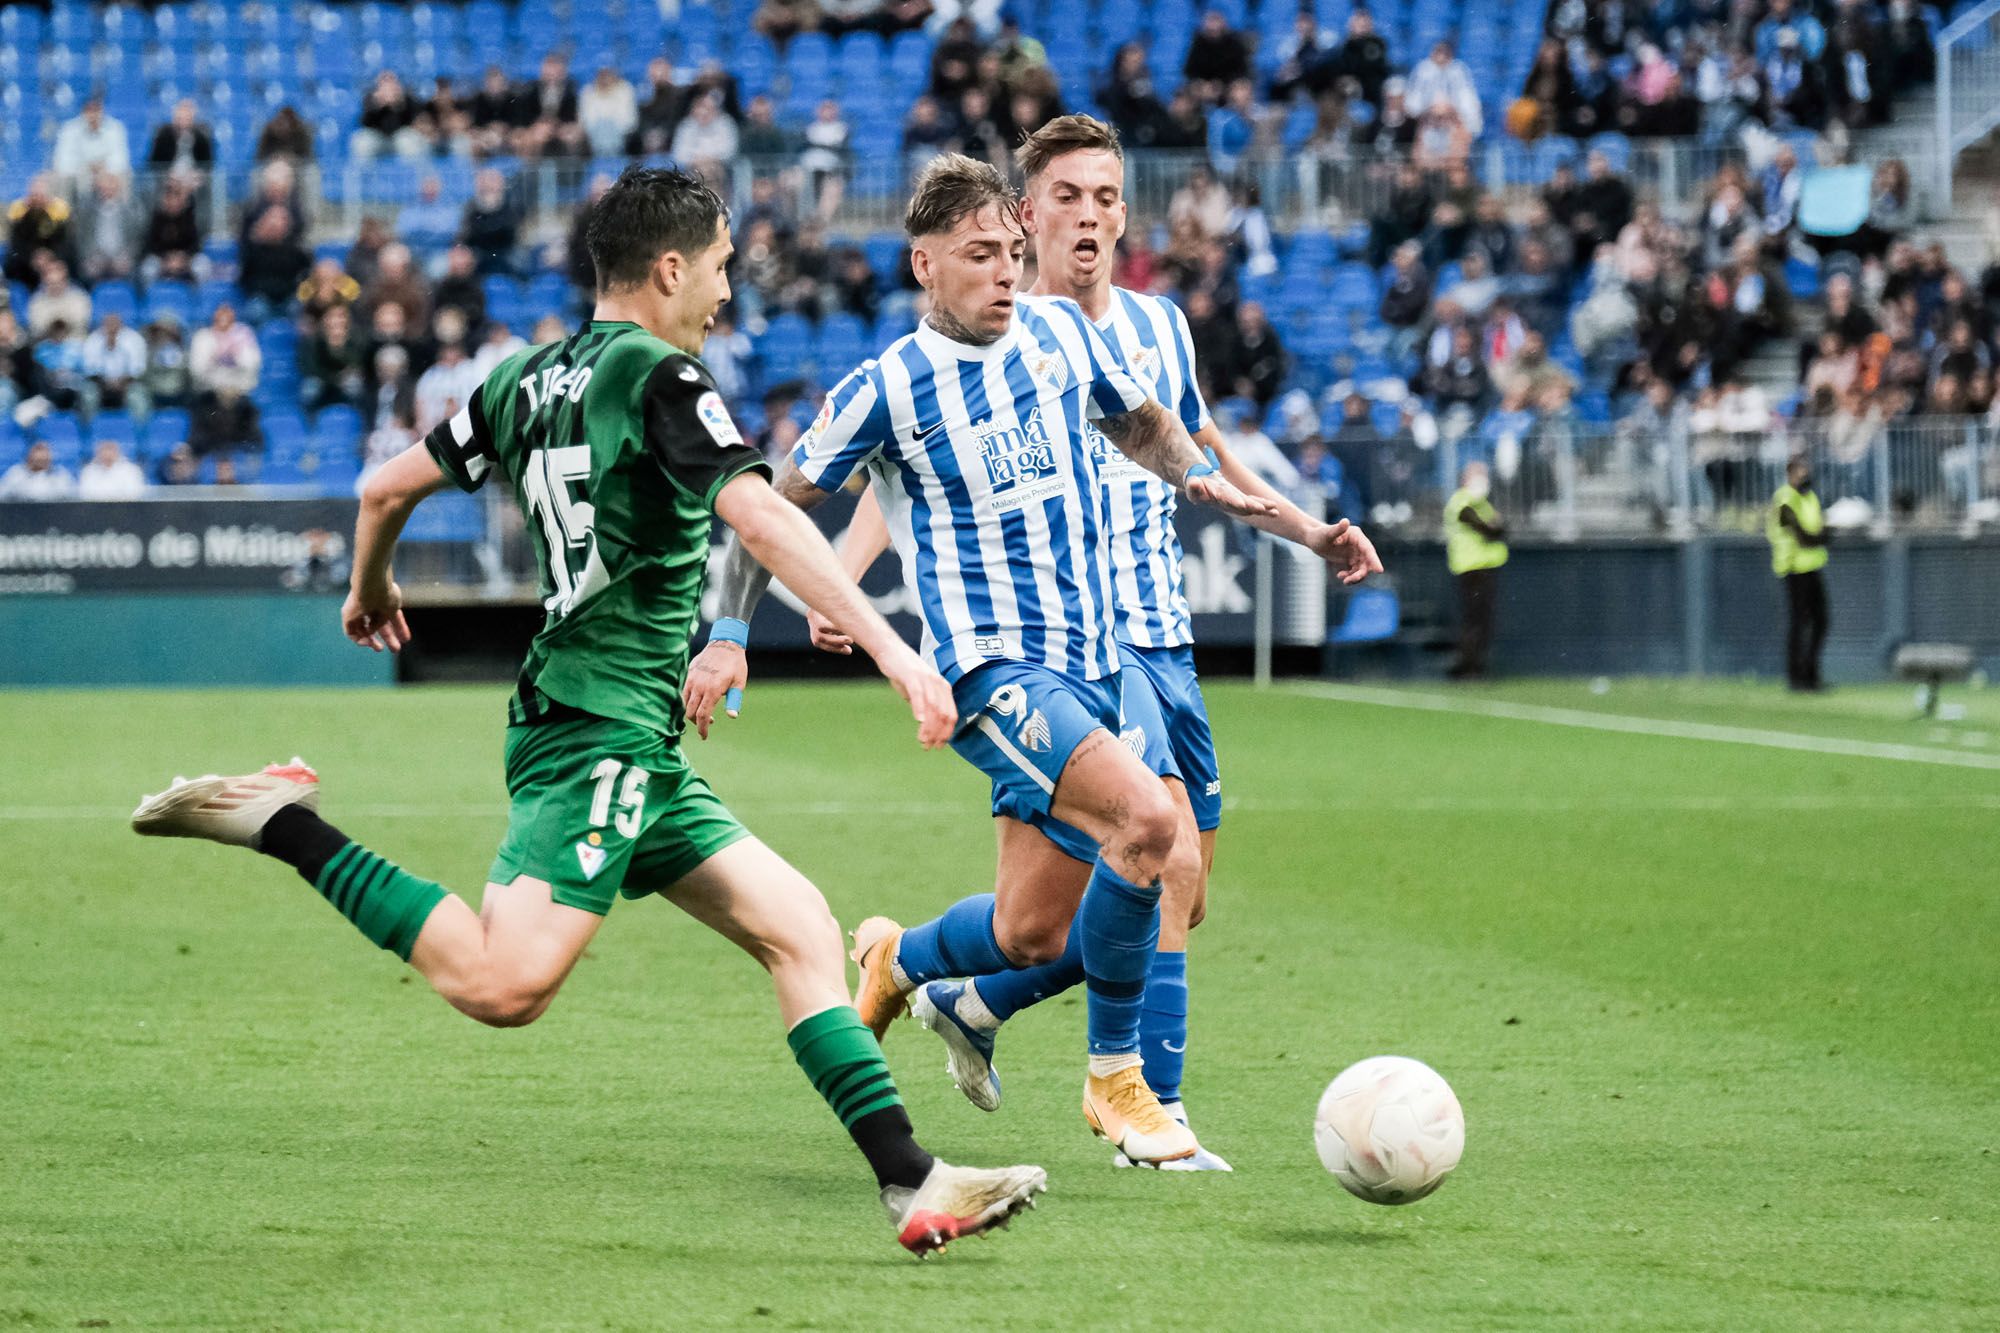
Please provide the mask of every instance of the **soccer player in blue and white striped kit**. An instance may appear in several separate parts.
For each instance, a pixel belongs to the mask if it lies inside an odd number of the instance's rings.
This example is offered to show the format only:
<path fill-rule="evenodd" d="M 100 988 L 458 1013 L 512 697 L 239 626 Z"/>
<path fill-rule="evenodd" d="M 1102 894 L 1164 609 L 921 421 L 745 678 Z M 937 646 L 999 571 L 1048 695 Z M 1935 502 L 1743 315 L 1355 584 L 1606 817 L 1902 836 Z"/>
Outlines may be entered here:
<path fill-rule="evenodd" d="M 1145 1078 L 1171 1116 L 1186 1123 L 1180 1088 L 1188 1037 L 1187 939 L 1204 914 L 1222 803 L 1219 766 L 1193 662 L 1190 612 L 1182 587 L 1182 550 L 1174 527 L 1175 493 L 1092 431 L 1103 487 L 1122 669 L 1123 739 L 1139 746 L 1146 765 L 1166 781 L 1184 826 L 1165 870 L 1160 941 L 1147 980 L 1141 1024 Z M 1272 513 L 1248 521 L 1321 555 L 1351 584 L 1382 568 L 1360 529 L 1307 516 L 1234 459 L 1202 400 L 1186 318 L 1168 298 L 1117 288 L 1112 281 L 1115 246 L 1126 228 L 1122 151 L 1114 128 L 1085 115 L 1056 118 L 1026 140 L 1016 154 L 1028 189 L 1022 212 L 1036 247 L 1037 282 L 1024 304 L 1051 297 L 1074 299 L 1155 399 L 1170 408 L 1240 490 L 1272 501 Z M 1068 989 L 1084 978 L 1079 942 L 1074 933 L 1062 957 L 1045 965 L 960 981 L 931 981 L 911 998 L 916 1017 L 947 1040 L 953 1081 L 981 1109 L 997 1109 L 1001 1086 L 991 1060 L 997 1027 L 1020 1009 Z M 843 564 L 858 578 L 887 545 L 886 528 L 866 500 L 842 542 Z M 1222 1157 L 1201 1147 L 1194 1155 L 1161 1164 L 1173 1170 L 1229 1170 Z M 814 615 L 814 642 L 832 651 L 847 651 L 846 639 Z M 1050 829 L 1051 840 L 1072 857 L 1089 860 L 1073 831 Z"/>
<path fill-rule="evenodd" d="M 1173 414 L 1148 396 L 1073 302 L 1016 303 L 1026 244 L 1012 190 L 990 165 L 949 153 L 925 168 L 906 211 L 914 272 L 933 300 L 924 324 L 839 384 L 775 482 L 781 494 L 809 508 L 865 468 L 920 604 L 926 651 L 953 686 L 961 720 L 952 747 L 991 777 L 1000 851 L 997 886 L 906 932 L 885 917 L 865 920 L 855 932 L 861 1018 L 881 1036 L 921 983 L 1051 963 L 1064 954 L 1074 917 L 1086 982 L 1090 1066 L 1082 1105 L 1089 1124 L 1135 1162 L 1187 1159 L 1198 1149 L 1191 1132 L 1165 1112 L 1143 1078 L 1139 1048 L 1140 1006 L 1159 931 L 1161 878 L 1181 825 L 1164 785 L 1118 737 L 1122 728 L 1113 587 L 1096 454 L 1087 424 L 1182 494 L 1244 517 L 1269 515 L 1270 502 L 1246 497 L 1216 473 Z M 704 734 L 717 706 L 744 683 L 743 626 L 770 578 L 746 553 L 749 535 L 727 552 L 717 583 L 723 614 L 688 674 L 689 717 Z M 1047 873 L 1052 861 L 1073 868 L 1088 860 L 1084 875 Z"/>

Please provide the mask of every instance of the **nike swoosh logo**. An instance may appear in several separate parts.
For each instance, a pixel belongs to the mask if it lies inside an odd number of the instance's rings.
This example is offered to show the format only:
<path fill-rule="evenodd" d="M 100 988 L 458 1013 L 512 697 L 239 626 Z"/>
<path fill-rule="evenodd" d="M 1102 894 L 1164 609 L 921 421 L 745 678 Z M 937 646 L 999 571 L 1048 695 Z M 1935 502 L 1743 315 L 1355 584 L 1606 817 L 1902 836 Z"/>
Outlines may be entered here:
<path fill-rule="evenodd" d="M 946 425 L 945 420 L 942 419 L 928 427 L 918 430 L 913 437 L 913 443 L 921 445 L 931 436 Z"/>
<path fill-rule="evenodd" d="M 1186 1049 L 1186 1043 L 1177 1046 L 1169 1041 L 1162 1039 L 1161 1045 L 1168 1051 L 1174 1053 L 1184 1053 Z"/>

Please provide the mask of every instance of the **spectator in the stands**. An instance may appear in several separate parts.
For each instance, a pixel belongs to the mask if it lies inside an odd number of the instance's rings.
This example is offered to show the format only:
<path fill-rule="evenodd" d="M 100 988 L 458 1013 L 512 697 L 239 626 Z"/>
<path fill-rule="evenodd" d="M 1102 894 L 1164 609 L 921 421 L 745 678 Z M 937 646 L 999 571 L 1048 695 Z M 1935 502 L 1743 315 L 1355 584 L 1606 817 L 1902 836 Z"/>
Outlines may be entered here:
<path fill-rule="evenodd" d="M 3 273 L 8 280 L 33 287 L 40 279 L 39 255 L 47 253 L 72 264 L 75 256 L 75 240 L 71 208 L 55 193 L 53 177 L 48 173 L 38 173 L 29 179 L 24 195 L 10 206 L 8 212 L 9 234 Z"/>
<path fill-rule="evenodd" d="M 1452 107 L 1468 134 L 1477 139 L 1483 129 L 1483 115 L 1476 85 L 1468 67 L 1457 58 L 1449 41 L 1440 41 L 1434 44 L 1428 56 L 1411 71 L 1406 85 L 1406 104 L 1413 115 L 1422 116 L 1433 104 L 1442 102 Z"/>
<path fill-rule="evenodd" d="M 81 351 L 82 370 L 90 385 L 91 410 L 124 410 L 136 421 L 144 421 L 150 414 L 151 407 L 143 384 L 147 361 L 145 337 L 125 324 L 118 312 L 106 312 L 97 329 L 84 339 Z"/>
<path fill-rule="evenodd" d="M 427 172 L 420 181 L 418 199 L 401 210 L 397 217 L 397 230 L 401 240 L 421 250 L 434 250 L 450 244 L 457 236 L 462 220 L 462 205 L 445 198 L 441 179 L 436 172 Z"/>
<path fill-rule="evenodd" d="M 38 339 L 47 337 L 53 325 L 60 320 L 73 330 L 88 328 L 92 307 L 89 295 L 71 281 L 68 264 L 50 254 L 40 265 L 41 280 L 27 304 L 27 325 L 32 336 Z"/>
<path fill-rule="evenodd" d="M 914 100 L 904 121 L 902 144 L 905 172 L 913 176 L 926 163 L 949 148 L 955 141 L 955 126 L 943 116 L 935 98 L 925 94 Z"/>
<path fill-rule="evenodd" d="M 1370 221 L 1369 257 L 1371 264 L 1380 265 L 1398 247 L 1419 237 L 1428 225 L 1435 207 L 1431 190 L 1420 171 L 1412 164 L 1406 162 L 1397 167 L 1389 190 Z"/>
<path fill-rule="evenodd" d="M 1420 244 L 1407 240 L 1393 251 L 1391 269 L 1384 284 L 1378 316 L 1393 331 L 1392 346 L 1397 357 L 1406 357 L 1415 344 L 1415 331 L 1429 307 L 1432 282 L 1430 273 L 1422 261 Z"/>
<path fill-rule="evenodd" d="M 419 435 L 426 434 L 438 424 L 451 418 L 467 403 L 480 382 L 460 339 L 440 339 L 437 359 L 417 380 L 414 387 L 415 429 Z"/>
<path fill-rule="evenodd" d="M 411 324 L 401 306 L 391 302 L 385 302 L 375 307 L 369 319 L 369 335 L 365 341 L 366 355 L 364 366 L 370 376 L 367 393 L 371 401 L 379 388 L 374 377 L 374 368 L 382 348 L 393 346 L 401 349 L 413 376 L 427 364 L 431 349 L 421 327 Z"/>
<path fill-rule="evenodd" d="M 1003 168 L 1006 162 L 1006 137 L 994 112 L 989 91 L 980 87 L 970 87 L 960 95 L 956 117 L 954 141 L 958 152 Z"/>
<path fill-rule="evenodd" d="M 328 255 L 315 261 L 297 293 L 299 313 L 307 325 L 316 326 L 332 309 L 352 307 L 360 300 L 362 291 L 360 284 L 344 271 L 338 259 Z"/>
<path fill-rule="evenodd" d="M 1755 27 L 1754 50 L 1758 60 L 1768 62 L 1777 51 L 1785 45 L 1785 35 L 1788 31 L 1795 37 L 1804 59 L 1815 62 L 1819 60 L 1826 43 L 1826 33 L 1824 27 L 1808 8 L 1803 9 L 1792 0 L 1770 0 L 1765 18 Z"/>
<path fill-rule="evenodd" d="M 1521 113 L 1520 137 L 1531 139 L 1553 132 L 1575 133 L 1571 112 L 1578 100 L 1568 52 L 1561 41 L 1551 36 L 1544 36 L 1524 84 L 1523 98 L 1528 104 Z M 1517 128 L 1512 121 L 1515 113 L 1510 110 L 1510 129 Z"/>
<path fill-rule="evenodd" d="M 200 462 L 188 441 L 182 441 L 174 446 L 158 463 L 156 471 L 157 483 L 164 486 L 185 486 L 198 484 L 200 480 Z"/>
<path fill-rule="evenodd" d="M 586 143 L 584 130 L 579 120 L 579 99 L 576 85 L 569 75 L 567 61 L 561 54 L 552 53 L 542 57 L 538 79 L 521 93 L 523 128 L 515 139 L 517 153 L 523 156 L 555 156 L 574 155 L 582 151 Z"/>
<path fill-rule="evenodd" d="M 768 94 L 761 94 L 751 99 L 738 126 L 738 154 L 755 162 L 772 164 L 764 170 L 776 170 L 781 160 L 791 158 L 801 146 L 801 136 L 778 122 L 776 103 Z M 753 176 L 753 183 L 766 178 L 762 170 Z"/>
<path fill-rule="evenodd" d="M 681 113 L 683 95 L 675 82 L 672 62 L 665 57 L 655 56 L 647 63 L 645 96 L 639 105 L 637 123 L 630 148 L 637 153 L 649 155 L 667 152 Z"/>
<path fill-rule="evenodd" d="M 497 364 L 527 347 L 526 341 L 516 335 L 503 323 L 494 320 L 486 326 L 484 338 L 473 355 L 473 362 L 476 372 L 482 381 Z"/>
<path fill-rule="evenodd" d="M 737 80 L 719 60 L 711 58 L 705 61 L 697 68 L 695 77 L 687 88 L 684 103 L 690 107 L 703 96 L 712 94 L 716 99 L 720 110 L 733 121 L 741 121 L 742 107 Z"/>
<path fill-rule="evenodd" d="M 1575 190 L 1575 209 L 1570 223 L 1578 253 L 1588 255 L 1599 244 L 1615 241 L 1622 229 L 1631 219 L 1634 205 L 1631 187 L 1616 171 L 1605 151 L 1592 150 L 1586 160 L 1586 178 Z"/>
<path fill-rule="evenodd" d="M 34 393 L 57 410 L 89 413 L 88 382 L 83 370 L 81 324 L 73 325 L 63 319 L 55 319 L 31 348 Z"/>
<path fill-rule="evenodd" d="M 471 137 L 475 152 L 481 154 L 497 154 L 511 151 L 515 134 L 526 124 L 527 107 L 524 97 L 518 92 L 504 70 L 497 65 L 488 65 L 484 72 L 480 86 L 469 103 L 468 112 L 472 124 Z"/>
<path fill-rule="evenodd" d="M 1497 194 L 1488 193 L 1480 196 L 1474 207 L 1473 219 L 1465 239 L 1465 252 L 1478 252 L 1484 256 L 1491 272 L 1503 278 L 1511 273 L 1515 265 L 1517 246 L 1515 234 L 1505 215 L 1503 202 Z"/>
<path fill-rule="evenodd" d="M 188 361 L 188 350 L 179 321 L 169 312 L 155 315 L 146 328 L 147 356 L 144 385 L 153 408 L 184 406 L 190 399 L 191 377 Z"/>
<path fill-rule="evenodd" d="M 147 219 L 140 247 L 140 277 L 148 283 L 163 279 L 193 281 L 205 277 L 207 266 L 201 251 L 202 237 L 197 216 L 192 181 L 175 173 L 164 181 Z"/>
<path fill-rule="evenodd" d="M 182 98 L 173 106 L 169 121 L 156 131 L 147 154 L 147 166 L 155 172 L 202 173 L 212 166 L 214 159 L 213 138 L 207 127 L 198 122 L 196 104 L 192 98 Z"/>
<path fill-rule="evenodd" d="M 1274 52 L 1276 67 L 1271 76 L 1270 101 L 1283 104 L 1300 94 L 1313 99 L 1329 91 L 1340 74 L 1335 64 L 1340 44 L 1335 34 L 1322 27 L 1316 15 L 1308 8 L 1295 15 L 1292 32 L 1278 42 Z"/>
<path fill-rule="evenodd" d="M 482 281 L 477 271 L 476 255 L 468 246 L 456 245 L 448 252 L 445 273 L 437 282 L 433 295 L 435 307 L 441 312 L 447 309 L 457 309 L 471 328 L 482 328 L 486 319 L 486 303 Z"/>
<path fill-rule="evenodd" d="M 707 93 L 695 101 L 675 132 L 671 152 L 676 161 L 686 164 L 716 182 L 723 181 L 726 168 L 738 154 L 738 135 L 736 123 L 723 111 L 719 97 Z"/>
<path fill-rule="evenodd" d="M 730 306 L 726 304 L 717 315 L 703 347 L 702 360 L 726 402 L 740 402 L 750 390 L 750 369 L 754 359 L 754 344 L 747 334 L 738 329 Z"/>
<path fill-rule="evenodd" d="M 1451 329 L 1448 355 L 1441 364 L 1428 364 L 1422 373 L 1420 390 L 1441 412 L 1456 407 L 1478 414 L 1491 396 L 1491 381 L 1471 327 L 1460 323 Z"/>
<path fill-rule="evenodd" d="M 1889 0 L 1882 38 L 1886 67 L 1883 72 L 1892 95 L 1915 86 L 1929 84 L 1935 76 L 1935 43 L 1924 17 L 1925 7 L 1914 0 Z"/>
<path fill-rule="evenodd" d="M 1890 243 L 1908 232 L 1915 219 L 1915 203 L 1909 170 L 1901 159 L 1891 157 L 1878 162 L 1871 182 L 1869 214 L 1859 236 L 1861 252 L 1865 255 L 1879 255 L 1885 251 Z"/>
<path fill-rule="evenodd" d="M 238 320 L 233 306 L 226 302 L 218 306 L 208 326 L 196 332 L 190 346 L 189 359 L 192 381 L 197 393 L 247 395 L 255 389 L 261 375 L 262 359 L 260 347 L 251 327 Z"/>
<path fill-rule="evenodd" d="M 188 447 L 197 458 L 212 454 L 227 454 L 242 451 L 261 452 L 265 444 L 259 411 L 251 398 L 210 392 L 197 394 L 191 405 Z M 221 464 L 231 461 L 225 457 L 218 460 L 215 466 L 216 484 L 230 484 L 235 480 L 233 467 L 226 473 Z"/>
<path fill-rule="evenodd" d="M 1762 73 L 1765 87 L 1764 120 L 1774 129 L 1800 128 L 1816 130 L 1824 126 L 1828 102 L 1822 65 L 1804 55 L 1800 34 L 1793 26 L 1778 30 L 1775 51 L 1765 62 Z"/>
<path fill-rule="evenodd" d="M 353 332 L 352 311 L 348 306 L 335 306 L 325 313 L 314 336 L 301 346 L 301 403 L 311 413 L 336 404 L 363 409 L 366 395 L 365 348 Z"/>
<path fill-rule="evenodd" d="M 1247 77 L 1230 82 L 1222 104 L 1210 111 L 1208 118 L 1208 151 L 1210 164 L 1220 177 L 1234 176 L 1245 155 L 1254 147 L 1258 134 L 1259 115 L 1254 84 Z"/>
<path fill-rule="evenodd" d="M 369 388 L 362 412 L 365 429 L 371 433 L 397 427 L 413 429 L 415 410 L 415 393 L 410 354 L 404 346 L 394 343 L 384 343 L 375 349 L 370 367 Z M 386 462 L 386 457 L 376 456 L 371 442 L 369 463 Z M 389 456 L 401 451 L 400 447 L 389 452 Z"/>
<path fill-rule="evenodd" d="M 31 391 L 29 381 L 31 340 L 14 313 L 4 302 L 0 300 L 0 418 L 10 418 L 25 391 Z"/>
<path fill-rule="evenodd" d="M 365 161 L 392 153 L 406 160 L 422 158 L 429 150 L 429 144 L 415 125 L 420 107 L 394 71 L 386 69 L 377 73 L 363 99 L 359 125 L 350 142 L 350 151 L 357 160 Z"/>
<path fill-rule="evenodd" d="M 782 52 L 792 39 L 801 32 L 816 30 L 820 20 L 820 9 L 816 0 L 760 0 L 751 16 L 751 28 L 768 39 Z"/>
<path fill-rule="evenodd" d="M 432 154 L 449 154 L 461 157 L 470 156 L 474 149 L 473 126 L 470 97 L 459 89 L 452 75 L 440 73 L 434 80 L 430 95 L 419 103 L 417 116 L 413 127 L 421 135 Z"/>
<path fill-rule="evenodd" d="M 484 167 L 475 174 L 473 197 L 466 203 L 458 241 L 474 250 L 480 275 L 515 274 L 519 268 L 517 249 L 522 219 L 521 208 L 507 179 L 496 167 Z"/>
<path fill-rule="evenodd" d="M 363 287 L 359 300 L 359 307 L 363 318 L 370 318 L 378 307 L 392 304 L 400 308 L 410 328 L 421 328 L 429 323 L 431 308 L 431 298 L 428 285 L 416 267 L 410 250 L 399 242 L 385 247 L 378 258 L 377 270 L 373 279 Z"/>
<path fill-rule="evenodd" d="M 52 157 L 52 168 L 73 194 L 81 191 L 95 173 L 101 171 L 130 176 L 132 164 L 126 127 L 118 119 L 107 114 L 102 94 L 93 93 L 84 103 L 78 115 L 63 123 L 57 136 Z"/>
<path fill-rule="evenodd" d="M 396 241 L 387 224 L 380 216 L 371 213 L 363 215 L 354 241 L 350 247 L 344 261 L 345 270 L 365 287 L 375 276 L 380 251 Z"/>
<path fill-rule="evenodd" d="M 0 475 L 0 500 L 17 501 L 53 501 L 74 498 L 76 490 L 76 480 L 70 473 L 56 463 L 53 451 L 45 441 L 35 439 L 29 446 L 22 460 Z"/>
<path fill-rule="evenodd" d="M 592 154 L 601 157 L 622 155 L 629 137 L 640 125 L 636 92 L 631 83 L 609 64 L 599 68 L 595 77 L 578 95 L 577 115 Z"/>
<path fill-rule="evenodd" d="M 1211 105 L 1220 100 L 1223 91 L 1231 82 L 1252 77 L 1249 45 L 1242 35 L 1231 29 L 1227 15 L 1218 9 L 1209 9 L 1204 14 L 1197 30 L 1191 39 L 1183 63 L 1183 77 L 1192 84 L 1206 85 L 1209 90 L 1205 93 L 1198 90 L 1196 95 Z"/>
<path fill-rule="evenodd" d="M 311 128 L 290 103 L 280 106 L 261 129 L 255 147 L 254 158 L 260 164 L 281 159 L 297 164 L 313 160 L 314 146 Z"/>
<path fill-rule="evenodd" d="M 1435 102 L 1419 119 L 1415 139 L 1411 148 L 1411 159 L 1418 169 L 1426 173 L 1442 173 L 1453 167 L 1467 164 L 1471 153 L 1472 136 L 1449 103 Z"/>
<path fill-rule="evenodd" d="M 849 145 L 851 131 L 838 101 L 828 98 L 818 103 L 814 118 L 803 131 L 805 146 L 799 157 L 799 166 L 804 173 L 807 192 L 822 219 L 830 219 L 837 211 L 844 192 L 845 179 L 851 155 Z"/>
<path fill-rule="evenodd" d="M 76 497 L 81 500 L 97 502 L 134 500 L 142 496 L 148 486 L 143 470 L 126 456 L 117 441 L 107 439 L 97 442 L 91 461 L 79 470 L 76 486 Z"/>
<path fill-rule="evenodd" d="M 1255 401 L 1261 410 L 1274 400 L 1290 369 L 1290 357 L 1260 302 L 1243 301 L 1236 311 L 1237 338 L 1228 373 L 1237 393 Z"/>
<path fill-rule="evenodd" d="M 1196 166 L 1186 181 L 1170 198 L 1168 211 L 1169 225 L 1185 220 L 1192 220 L 1203 238 L 1219 237 L 1227 233 L 1229 221 L 1234 204 L 1229 191 L 1212 170 L 1204 166 Z"/>
<path fill-rule="evenodd" d="M 288 308 L 310 267 L 311 257 L 300 242 L 291 212 L 279 206 L 257 207 L 246 220 L 250 226 L 239 246 L 239 285 L 252 319 L 258 322 Z"/>
<path fill-rule="evenodd" d="M 108 172 L 98 172 L 79 206 L 77 219 L 82 278 L 93 285 L 108 279 L 126 279 L 134 274 L 146 217 L 131 192 L 129 178 Z"/>

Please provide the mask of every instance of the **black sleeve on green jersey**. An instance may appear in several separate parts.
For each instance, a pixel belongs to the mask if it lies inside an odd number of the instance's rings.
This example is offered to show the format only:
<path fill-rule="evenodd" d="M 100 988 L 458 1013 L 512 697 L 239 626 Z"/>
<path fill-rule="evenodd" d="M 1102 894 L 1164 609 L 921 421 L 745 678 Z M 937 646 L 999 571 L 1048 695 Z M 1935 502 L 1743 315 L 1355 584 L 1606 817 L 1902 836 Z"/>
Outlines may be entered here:
<path fill-rule="evenodd" d="M 645 446 L 675 483 L 701 500 L 711 512 L 722 485 L 744 471 L 758 467 L 769 477 L 771 469 L 758 450 L 743 441 L 710 374 L 697 360 L 680 354 L 663 359 L 650 375 L 644 388 Z"/>
<path fill-rule="evenodd" d="M 484 409 L 483 386 L 472 393 L 466 405 L 454 416 L 436 426 L 425 438 L 425 447 L 448 479 L 463 491 L 473 492 L 481 487 L 497 459 Z"/>

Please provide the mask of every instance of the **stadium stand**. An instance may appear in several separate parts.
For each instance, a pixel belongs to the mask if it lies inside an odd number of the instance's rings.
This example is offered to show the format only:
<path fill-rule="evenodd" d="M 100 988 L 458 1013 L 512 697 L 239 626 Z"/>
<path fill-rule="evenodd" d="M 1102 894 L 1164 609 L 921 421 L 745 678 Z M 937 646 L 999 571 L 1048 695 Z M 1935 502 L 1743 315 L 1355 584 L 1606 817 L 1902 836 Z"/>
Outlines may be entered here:
<path fill-rule="evenodd" d="M 547 337 L 585 309 L 578 210 L 626 160 L 675 160 L 711 173 L 736 205 L 736 333 L 713 347 L 738 412 L 762 437 L 920 313 L 895 221 L 908 170 L 944 147 L 1002 157 L 1019 135 L 1064 109 L 1111 118 L 1131 145 L 1135 225 L 1121 261 L 1122 281 L 1173 293 L 1189 311 L 1211 400 L 1239 399 L 1287 460 L 1345 511 L 1392 523 L 1416 513 L 1467 457 L 1493 461 L 1514 509 L 1612 525 L 1730 514 L 1792 445 L 1830 451 L 1841 497 L 1904 514 L 1969 513 L 2000 489 L 1986 438 L 2000 270 L 1960 271 L 1914 233 L 1918 204 L 1901 162 L 1842 166 L 1853 142 L 1926 81 L 1937 10 L 1913 4 L 1594 0 L 1289 0 L 881 5 L 865 17 L 792 27 L 813 6 L 635 0 L 367 4 L 83 4 L 0 6 L 0 196 L 9 202 L 1 398 L 16 441 L 45 438 L 66 458 L 108 430 L 81 340 L 111 314 L 145 331 L 144 401 L 119 428 L 165 484 L 179 443 L 262 450 L 264 483 L 337 489 L 455 398 L 432 366 L 451 341 L 480 369 L 513 337 Z M 259 370 L 232 395 L 190 381 L 191 336 L 227 304 L 253 329 Z M 1789 394 L 1750 374 L 1792 339 L 1804 342 Z M 96 181 L 128 176 L 127 205 L 108 206 Z M 321 326 L 337 305 L 353 337 L 330 345 Z M 48 292 L 51 256 L 77 277 Z M 83 289 L 93 256 L 115 274 Z"/>

